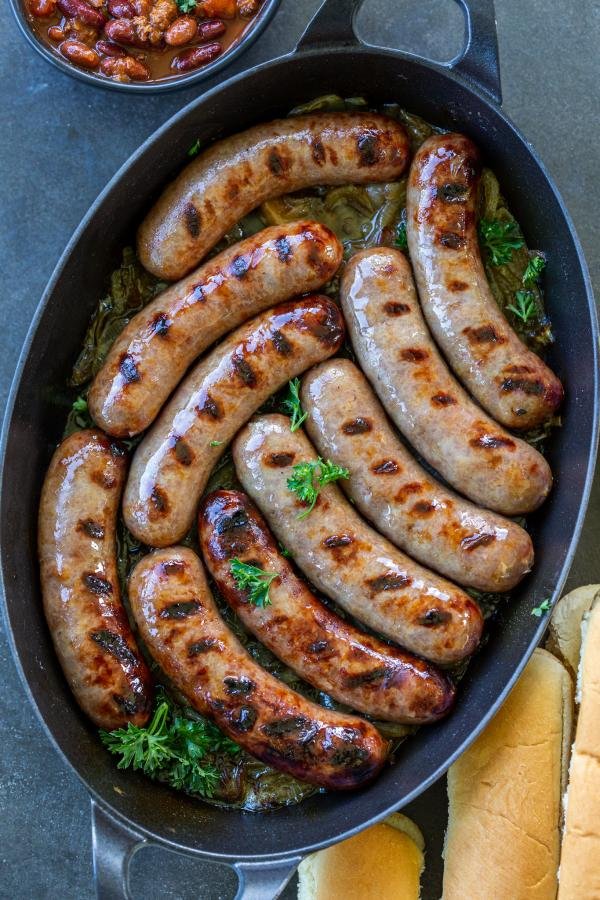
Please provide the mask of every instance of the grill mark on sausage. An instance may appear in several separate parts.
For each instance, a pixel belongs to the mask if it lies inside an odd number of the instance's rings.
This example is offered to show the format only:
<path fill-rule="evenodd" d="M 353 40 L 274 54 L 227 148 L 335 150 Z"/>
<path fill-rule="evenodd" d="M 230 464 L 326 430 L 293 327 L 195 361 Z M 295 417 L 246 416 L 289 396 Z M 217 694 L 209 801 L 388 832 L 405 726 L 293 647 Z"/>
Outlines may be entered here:
<path fill-rule="evenodd" d="M 310 643 L 307 648 L 307 652 L 312 653 L 318 654 L 326 651 L 329 647 L 329 642 L 326 640 L 320 640 Z"/>
<path fill-rule="evenodd" d="M 384 304 L 384 310 L 388 315 L 395 316 L 404 315 L 411 312 L 411 306 L 405 303 L 397 302 L 393 302 L 391 301 Z"/>
<path fill-rule="evenodd" d="M 164 312 L 159 312 L 154 315 L 150 322 L 150 326 L 152 333 L 162 337 L 166 336 L 172 324 L 172 322 Z"/>
<path fill-rule="evenodd" d="M 382 666 L 369 671 L 356 673 L 357 674 L 347 675 L 344 679 L 345 686 L 350 689 L 354 689 L 363 685 L 386 679 L 394 675 L 395 671 L 392 667 Z"/>
<path fill-rule="evenodd" d="M 159 564 L 163 575 L 167 576 L 180 573 L 184 571 L 186 567 L 184 562 L 180 560 L 167 560 Z"/>
<path fill-rule="evenodd" d="M 283 356 L 290 356 L 293 352 L 293 348 L 291 344 L 280 330 L 273 330 L 272 343 L 277 353 Z"/>
<path fill-rule="evenodd" d="M 139 382 L 141 378 L 135 362 L 133 358 L 130 354 L 123 354 L 119 364 L 119 370 L 124 379 L 128 383 Z"/>
<path fill-rule="evenodd" d="M 250 268 L 250 260 L 241 254 L 233 258 L 230 264 L 230 273 L 239 280 L 244 279 Z"/>
<path fill-rule="evenodd" d="M 132 715 L 149 709 L 150 704 L 147 698 L 141 694 L 138 698 L 134 693 L 127 696 L 115 694 L 111 695 L 113 700 L 127 715 Z"/>
<path fill-rule="evenodd" d="M 379 139 L 377 135 L 369 132 L 365 132 L 357 137 L 357 148 L 361 165 L 369 167 L 375 165 L 381 157 L 381 151 L 379 145 Z"/>
<path fill-rule="evenodd" d="M 114 458 L 122 458 L 126 457 L 127 453 L 126 448 L 122 444 L 117 441 L 111 441 L 108 447 L 108 451 L 110 455 Z"/>
<path fill-rule="evenodd" d="M 231 696 L 246 696 L 254 691 L 257 685 L 249 678 L 245 676 L 236 677 L 232 676 L 226 676 L 223 680 L 227 694 Z"/>
<path fill-rule="evenodd" d="M 278 453 L 265 454 L 263 457 L 263 463 L 269 467 L 278 468 L 282 468 L 291 465 L 295 458 L 295 452 L 280 452 Z"/>
<path fill-rule="evenodd" d="M 478 437 L 469 441 L 470 445 L 475 448 L 494 449 L 505 447 L 512 450 L 516 446 L 514 441 L 510 438 L 501 436 L 484 433 Z"/>
<path fill-rule="evenodd" d="M 479 344 L 484 343 L 492 343 L 501 344 L 506 342 L 505 338 L 498 334 L 494 327 L 490 324 L 486 324 L 475 328 L 469 327 L 463 329 L 463 332 L 467 337 L 471 343 Z"/>
<path fill-rule="evenodd" d="M 223 535 L 228 533 L 235 529 L 248 527 L 250 523 L 248 517 L 246 510 L 242 509 L 238 509 L 229 515 L 225 515 L 218 519 L 215 528 L 217 535 Z"/>
<path fill-rule="evenodd" d="M 456 293 L 463 292 L 469 288 L 469 284 L 463 281 L 453 279 L 447 282 L 446 286 L 449 292 Z"/>
<path fill-rule="evenodd" d="M 176 435 L 172 435 L 170 439 L 170 446 L 178 462 L 186 467 L 192 465 L 194 458 L 194 454 L 190 446 L 183 437 Z"/>
<path fill-rule="evenodd" d="M 466 245 L 467 242 L 465 237 L 454 232 L 438 232 L 437 241 L 443 246 L 453 250 L 463 249 Z"/>
<path fill-rule="evenodd" d="M 372 431 L 372 423 L 367 419 L 362 417 L 358 417 L 344 423 L 342 426 L 342 432 L 348 435 L 359 435 Z"/>
<path fill-rule="evenodd" d="M 335 750 L 331 757 L 331 763 L 345 767 L 351 766 L 354 767 L 360 767 L 369 756 L 368 751 L 352 743 L 352 739 L 349 735 L 347 744 Z M 358 734 L 356 732 L 354 740 L 358 738 Z"/>
<path fill-rule="evenodd" d="M 167 605 L 159 612 L 159 618 L 165 620 L 182 620 L 198 613 L 202 608 L 201 603 L 197 600 L 191 600 L 189 601 L 177 601 Z"/>
<path fill-rule="evenodd" d="M 133 666 L 137 664 L 138 660 L 136 656 L 131 650 L 122 636 L 109 630 L 101 630 L 90 634 L 91 639 L 104 650 L 112 655 L 118 660 L 128 665 Z"/>
<path fill-rule="evenodd" d="M 325 149 L 322 141 L 317 138 L 313 138 L 311 142 L 311 152 L 313 160 L 317 165 L 322 166 L 325 162 L 326 158 Z"/>
<path fill-rule="evenodd" d="M 411 515 L 423 517 L 430 517 L 435 510 L 435 505 L 428 501 L 424 500 L 420 500 L 415 503 L 412 507 L 410 511 Z"/>
<path fill-rule="evenodd" d="M 343 329 L 340 323 L 339 317 L 334 308 L 327 305 L 324 309 L 320 309 L 314 319 L 309 320 L 308 327 L 309 331 L 322 343 L 327 347 L 334 346 L 338 343 L 343 335 Z"/>
<path fill-rule="evenodd" d="M 276 176 L 280 176 L 284 174 L 288 167 L 288 162 L 282 154 L 275 149 L 272 149 L 268 156 L 267 162 L 270 172 Z"/>
<path fill-rule="evenodd" d="M 252 729 L 258 717 L 258 713 L 254 707 L 248 705 L 244 705 L 237 710 L 227 716 L 227 717 L 232 728 L 241 733 L 246 733 Z"/>
<path fill-rule="evenodd" d="M 185 227 L 192 238 L 196 238 L 199 236 L 201 229 L 201 217 L 199 212 L 193 203 L 189 202 L 184 208 L 183 213 Z"/>
<path fill-rule="evenodd" d="M 449 182 L 439 186 L 436 191 L 436 198 L 445 203 L 464 203 L 469 189 L 467 184 L 453 182 Z"/>
<path fill-rule="evenodd" d="M 423 489 L 423 485 L 418 482 L 409 482 L 401 487 L 394 497 L 395 500 L 400 503 L 404 503 L 412 494 L 421 493 Z"/>
<path fill-rule="evenodd" d="M 442 625 L 451 620 L 451 615 L 449 612 L 435 608 L 431 608 L 417 618 L 417 623 L 428 628 L 435 627 Z"/>
<path fill-rule="evenodd" d="M 287 262 L 293 254 L 292 246 L 289 241 L 285 236 L 281 236 L 275 240 L 275 247 L 278 259 L 282 262 Z"/>
<path fill-rule="evenodd" d="M 208 391 L 205 396 L 201 401 L 201 402 L 196 408 L 196 412 L 200 415 L 204 414 L 215 420 L 220 420 L 223 416 L 223 412 L 219 403 L 213 399 Z"/>
<path fill-rule="evenodd" d="M 406 348 L 400 351 L 400 358 L 405 361 L 410 362 L 419 362 L 429 358 L 429 351 L 419 348 Z"/>
<path fill-rule="evenodd" d="M 245 385 L 252 388 L 256 387 L 257 383 L 257 378 L 255 373 L 248 361 L 238 352 L 232 356 L 232 365 L 236 373 L 244 384 Z"/>
<path fill-rule="evenodd" d="M 412 579 L 408 576 L 400 573 L 395 573 L 386 573 L 382 575 L 366 581 L 367 585 L 373 594 L 384 591 L 401 589 L 408 586 L 412 583 Z"/>
<path fill-rule="evenodd" d="M 93 573 L 89 573 L 82 576 L 82 580 L 87 589 L 94 594 L 98 596 L 106 596 L 112 594 L 113 590 L 112 584 L 107 580 Z"/>
<path fill-rule="evenodd" d="M 475 533 L 465 536 L 460 542 L 461 548 L 467 552 L 471 552 L 478 547 L 488 545 L 496 540 L 496 536 L 494 534 L 484 533 Z"/>
<path fill-rule="evenodd" d="M 265 724 L 261 727 L 261 731 L 268 736 L 275 737 L 286 735 L 306 729 L 314 732 L 314 725 L 310 719 L 301 715 L 296 716 L 291 716 L 273 720 Z"/>
<path fill-rule="evenodd" d="M 215 638 L 205 638 L 199 641 L 191 643 L 188 647 L 188 657 L 192 658 L 210 651 L 222 652 L 224 646 Z"/>
<path fill-rule="evenodd" d="M 341 534 L 339 535 L 332 535 L 326 538 L 322 541 L 324 547 L 328 549 L 333 549 L 350 546 L 354 542 L 354 538 L 347 534 Z"/>
<path fill-rule="evenodd" d="M 77 531 L 84 533 L 90 537 L 95 539 L 102 540 L 105 535 L 105 530 L 102 524 L 95 522 L 91 519 L 86 520 L 80 520 L 77 526 Z"/>
<path fill-rule="evenodd" d="M 441 408 L 456 404 L 457 402 L 456 398 L 449 394 L 444 392 L 439 393 L 431 397 L 431 401 L 432 405 L 436 406 Z"/>
<path fill-rule="evenodd" d="M 372 472 L 377 475 L 382 474 L 394 474 L 398 472 L 399 468 L 398 464 L 396 461 L 389 459 L 390 460 L 385 460 L 377 464 L 372 467 Z"/>
<path fill-rule="evenodd" d="M 155 485 L 150 495 L 150 499 L 155 510 L 160 513 L 165 513 L 168 511 L 169 507 L 167 496 L 163 490 L 157 485 Z"/>
<path fill-rule="evenodd" d="M 543 395 L 545 391 L 545 387 L 543 383 L 537 380 L 533 380 L 522 378 L 518 378 L 514 379 L 509 377 L 502 382 L 500 387 L 503 392 L 512 392 L 519 391 L 529 395 L 538 396 Z"/>

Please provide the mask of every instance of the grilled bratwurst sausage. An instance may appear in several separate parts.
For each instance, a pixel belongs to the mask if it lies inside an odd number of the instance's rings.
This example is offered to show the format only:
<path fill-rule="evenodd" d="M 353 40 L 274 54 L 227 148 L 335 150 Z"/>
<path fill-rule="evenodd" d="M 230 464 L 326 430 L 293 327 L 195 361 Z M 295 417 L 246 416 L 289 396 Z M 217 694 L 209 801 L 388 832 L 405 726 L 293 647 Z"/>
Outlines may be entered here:
<path fill-rule="evenodd" d="M 471 393 L 494 418 L 509 428 L 524 429 L 536 427 L 552 416 L 563 400 L 562 384 L 540 358 L 523 344 L 502 313 L 490 289 L 480 255 L 476 226 L 478 191 L 481 168 L 478 150 L 466 136 L 459 134 L 442 134 L 429 137 L 417 152 L 410 170 L 407 199 L 407 238 L 422 307 L 434 337 L 456 373 Z"/>
<path fill-rule="evenodd" d="M 139 539 L 150 546 L 167 546 L 182 538 L 191 527 L 198 501 L 214 466 L 232 437 L 264 401 L 291 378 L 330 356 L 339 348 L 344 336 L 343 320 L 338 307 L 326 297 L 313 296 L 294 302 L 280 305 L 247 323 L 232 334 L 193 369 L 174 395 L 136 451 L 125 491 L 124 516 L 128 529 Z"/>
<path fill-rule="evenodd" d="M 295 465 L 316 459 L 316 452 L 302 431 L 290 432 L 290 420 L 280 414 L 254 418 L 234 440 L 233 453 L 237 474 L 244 488 L 257 504 L 278 538 L 289 550 L 300 568 L 316 586 L 359 620 L 415 653 L 440 664 L 453 664 L 472 653 L 481 637 L 482 617 L 479 608 L 467 594 L 412 561 L 372 529 L 362 520 L 335 485 L 330 484 L 323 488 L 314 508 L 306 518 L 298 519 L 305 506 L 287 486 Z"/>
<path fill-rule="evenodd" d="M 129 722 L 142 726 L 148 720 L 152 699 L 151 677 L 136 645 L 121 601 L 116 562 L 116 519 L 127 467 L 125 452 L 99 431 L 86 430 L 74 433 L 63 441 L 54 454 L 43 485 L 39 514 L 38 541 L 44 609 L 57 654 L 68 682 L 80 706 L 97 726 L 110 730 L 124 726 Z"/>
<path fill-rule="evenodd" d="M 362 368 L 389 414 L 409 442 L 452 486 L 478 504 L 511 516 L 529 512 L 541 504 L 550 490 L 552 478 L 548 463 L 534 448 L 503 430 L 475 404 L 452 376 L 431 337 L 419 308 L 409 264 L 401 251 L 384 248 L 376 248 L 356 254 L 346 267 L 341 286 L 341 300 L 354 349 Z"/>
<path fill-rule="evenodd" d="M 367 112 L 307 114 L 266 123 L 215 143 L 189 164 L 163 194 L 141 225 L 138 235 L 138 253 L 141 261 L 148 270 L 166 279 L 177 279 L 189 272 L 237 221 L 266 200 L 311 186 L 394 181 L 403 173 L 408 159 L 409 144 L 407 135 L 402 125 L 383 115 Z"/>
<path fill-rule="evenodd" d="M 209 590 L 200 562 L 192 551 L 182 546 L 150 553 L 138 563 L 130 578 L 129 591 L 132 610 L 140 631 L 153 657 L 177 688 L 197 711 L 213 720 L 220 729 L 257 759 L 300 779 L 332 789 L 356 788 L 374 777 L 384 764 L 388 748 L 387 743 L 373 726 L 358 717 L 327 710 L 296 693 L 261 668 L 249 655 L 221 619 Z"/>
<path fill-rule="evenodd" d="M 348 706 L 383 720 L 413 724 L 434 722 L 448 712 L 454 699 L 454 688 L 448 679 L 428 664 L 361 631 L 329 610 L 295 574 L 290 564 L 281 554 L 265 522 L 246 495 L 238 492 L 220 490 L 203 500 L 199 517 L 199 536 L 205 562 L 222 595 L 244 624 L 259 640 L 307 681 Z M 231 572 L 231 559 L 236 559 L 278 576 L 270 586 L 270 605 L 258 606 L 249 601 L 247 591 L 239 589 Z"/>
<path fill-rule="evenodd" d="M 526 531 L 513 522 L 487 510 L 479 508 L 443 487 L 424 471 L 395 435 L 383 410 L 364 375 L 349 359 L 334 359 L 315 367 L 303 379 L 301 395 L 303 408 L 308 414 L 305 427 L 321 455 L 349 469 L 350 478 L 339 483 L 352 498 L 362 513 L 390 540 L 418 561 L 463 585 L 485 591 L 507 591 L 514 587 L 533 565 L 533 545 Z"/>
<path fill-rule="evenodd" d="M 182 281 L 170 287 L 135 316 L 114 343 L 102 368 L 95 378 L 88 396 L 89 409 L 94 420 L 109 433 L 118 436 L 134 436 L 148 427 L 196 357 L 223 335 L 262 310 L 296 295 L 317 289 L 334 275 L 342 259 L 342 247 L 333 233 L 323 225 L 312 222 L 298 222 L 287 225 L 268 228 L 225 250 Z"/>

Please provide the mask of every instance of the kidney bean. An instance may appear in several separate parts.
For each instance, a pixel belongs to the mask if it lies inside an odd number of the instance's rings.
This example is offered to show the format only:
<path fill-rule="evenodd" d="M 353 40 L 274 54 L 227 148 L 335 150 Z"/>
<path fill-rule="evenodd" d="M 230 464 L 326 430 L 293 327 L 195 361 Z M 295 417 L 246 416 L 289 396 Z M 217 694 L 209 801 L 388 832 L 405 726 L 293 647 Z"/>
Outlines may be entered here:
<path fill-rule="evenodd" d="M 106 58 L 102 60 L 100 67 L 103 74 L 121 81 L 133 80 L 138 81 L 146 80 L 150 79 L 150 71 L 146 65 L 140 60 L 130 56 L 118 58 Z"/>
<path fill-rule="evenodd" d="M 29 0 L 29 10 L 34 17 L 41 18 L 46 18 L 51 16 L 54 14 L 57 0 Z"/>
<path fill-rule="evenodd" d="M 57 0 L 57 4 L 62 13 L 67 16 L 71 16 L 98 29 L 103 28 L 105 21 L 105 17 L 99 11 L 94 9 L 84 0 Z"/>
<path fill-rule="evenodd" d="M 68 40 L 59 45 L 59 49 L 60 53 L 73 63 L 84 68 L 91 69 L 97 68 L 100 62 L 99 56 L 96 51 L 81 42 L 72 40 Z"/>
<path fill-rule="evenodd" d="M 206 64 L 210 62 L 222 53 L 222 47 L 220 43 L 215 42 L 204 46 L 192 47 L 186 50 L 174 57 L 171 63 L 171 68 L 179 72 L 187 72 Z"/>
<path fill-rule="evenodd" d="M 109 41 L 100 40 L 96 42 L 95 48 L 98 53 L 104 56 L 114 58 L 119 58 L 127 56 L 127 51 L 117 44 Z"/>
<path fill-rule="evenodd" d="M 198 30 L 198 23 L 193 17 L 185 15 L 179 17 L 169 26 L 164 35 L 164 39 L 167 44 L 171 46 L 181 46 L 192 41 L 196 35 Z"/>
<path fill-rule="evenodd" d="M 49 39 L 57 43 L 59 43 L 64 40 L 65 36 L 63 29 L 56 25 L 54 25 L 49 27 L 47 32 Z"/>
<path fill-rule="evenodd" d="M 200 42 L 211 40 L 220 36 L 226 31 L 226 26 L 224 22 L 216 19 L 202 21 L 198 23 L 198 38 Z"/>
<path fill-rule="evenodd" d="M 127 0 L 108 0 L 108 10 L 111 16 L 116 19 L 122 18 L 129 19 L 133 18 L 136 14 L 133 4 Z"/>
<path fill-rule="evenodd" d="M 146 47 L 147 43 L 139 38 L 131 20 L 124 18 L 109 20 L 105 26 L 105 32 L 110 41 L 137 47 Z"/>

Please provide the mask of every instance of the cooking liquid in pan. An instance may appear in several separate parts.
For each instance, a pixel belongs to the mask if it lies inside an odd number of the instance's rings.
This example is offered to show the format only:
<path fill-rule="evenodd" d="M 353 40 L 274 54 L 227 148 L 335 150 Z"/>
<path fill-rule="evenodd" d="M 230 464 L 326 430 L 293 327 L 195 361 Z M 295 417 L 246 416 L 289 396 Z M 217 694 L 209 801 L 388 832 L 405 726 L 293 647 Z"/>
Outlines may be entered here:
<path fill-rule="evenodd" d="M 344 245 L 346 259 L 359 249 L 379 245 L 395 246 L 405 250 L 404 225 L 407 175 L 394 184 L 318 188 L 270 201 L 238 223 L 214 249 L 213 254 L 268 225 L 307 218 L 319 220 L 334 230 Z M 130 248 L 124 250 L 122 266 L 111 275 L 110 296 L 103 299 L 94 312 L 82 352 L 75 364 L 70 385 L 78 394 L 66 424 L 65 435 L 91 424 L 84 400 L 91 379 L 98 370 L 110 346 L 129 319 L 165 286 L 141 267 Z M 243 751 L 238 754 L 219 752 L 204 758 L 221 772 L 221 782 L 211 797 L 201 796 L 205 802 L 256 811 L 296 803 L 319 790 L 258 762 Z M 342 705 L 306 683 L 247 632 L 211 583 L 212 590 L 223 618 L 256 661 L 295 690 L 327 708 L 344 709 Z M 531 256 L 526 246 L 513 251 L 510 263 L 496 267 L 486 264 L 487 277 L 501 309 L 506 309 L 522 285 L 522 274 Z M 525 325 L 509 312 L 510 322 L 530 348 L 539 353 L 552 341 L 551 326 L 545 314 L 542 291 L 536 282 L 529 287 L 536 313 Z M 127 605 L 126 578 L 133 567 L 149 549 L 135 540 L 121 520 L 118 531 L 119 553 L 118 565 L 124 600 Z M 498 189 L 498 182 L 490 170 L 483 170 L 481 204 L 481 218 L 506 221 L 512 218 Z M 379 110 L 402 120 L 409 132 L 413 151 L 437 128 L 392 104 Z M 241 489 L 228 450 L 215 466 L 204 495 L 218 489 Z M 368 105 L 360 98 L 345 100 L 331 94 L 291 111 L 296 113 L 320 110 L 356 109 Z M 509 600 L 509 594 L 486 594 L 469 590 L 480 604 L 488 622 L 495 618 L 501 602 Z M 163 684 L 176 711 L 192 720 L 201 718 L 175 693 L 150 659 L 157 682 Z M 417 728 L 377 721 L 376 726 L 397 745 Z M 523 436 L 541 452 L 552 427 L 561 424 L 557 419 L 539 430 Z M 261 411 L 287 412 L 282 405 L 287 389 L 269 399 Z M 195 526 L 182 542 L 200 553 Z M 324 291 L 337 300 L 340 279 L 334 278 Z M 323 602 L 345 618 L 350 617 L 315 590 Z M 463 663 L 451 673 L 458 679 L 463 675 L 468 663 Z M 140 436 L 124 443 L 132 449 L 142 440 Z M 347 344 L 340 354 L 353 358 L 351 347 Z"/>

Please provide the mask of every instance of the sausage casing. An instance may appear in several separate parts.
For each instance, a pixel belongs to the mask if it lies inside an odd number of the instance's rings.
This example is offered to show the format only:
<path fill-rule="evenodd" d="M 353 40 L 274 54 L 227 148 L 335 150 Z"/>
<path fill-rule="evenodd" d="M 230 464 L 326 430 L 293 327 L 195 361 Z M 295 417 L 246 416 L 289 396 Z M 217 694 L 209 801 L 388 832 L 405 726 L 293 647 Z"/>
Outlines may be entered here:
<path fill-rule="evenodd" d="M 406 132 L 401 124 L 381 114 L 366 112 L 342 112 L 297 116 L 262 124 L 213 144 L 186 167 L 159 199 L 140 227 L 137 242 L 139 259 L 147 269 L 165 279 L 173 280 L 182 277 L 193 268 L 235 223 L 266 200 L 310 186 L 395 181 L 403 172 L 408 161 L 409 144 Z"/>
<path fill-rule="evenodd" d="M 352 708 L 379 719 L 410 724 L 420 724 L 436 721 L 450 710 L 454 697 L 454 688 L 448 679 L 429 664 L 363 632 L 328 609 L 296 575 L 290 563 L 282 556 L 263 518 L 244 493 L 220 490 L 203 500 L 199 516 L 199 536 L 204 560 L 221 594 L 244 624 L 261 642 L 311 684 Z M 270 605 L 258 606 L 249 601 L 247 591 L 238 589 L 230 568 L 231 560 L 236 558 L 265 572 L 279 574 L 270 586 Z"/>
<path fill-rule="evenodd" d="M 124 517 L 128 528 L 138 539 L 151 546 L 167 546 L 181 539 L 192 525 L 198 501 L 214 466 L 235 433 L 266 399 L 293 377 L 335 353 L 343 340 L 344 326 L 339 308 L 326 297 L 311 296 L 291 303 L 283 304 L 252 320 L 234 332 L 194 368 L 178 389 L 136 451 L 125 490 Z"/>
<path fill-rule="evenodd" d="M 221 619 L 209 589 L 200 561 L 192 551 L 181 546 L 150 553 L 138 563 L 130 576 L 129 591 L 132 610 L 140 631 L 154 658 L 176 687 L 197 711 L 213 720 L 226 734 L 256 758 L 299 779 L 333 789 L 348 789 L 357 787 L 374 777 L 385 762 L 388 744 L 373 726 L 358 717 L 327 710 L 296 693 L 261 668 L 249 655 Z"/>
<path fill-rule="evenodd" d="M 99 431 L 86 430 L 74 433 L 63 441 L 54 454 L 44 481 L 39 509 L 38 542 L 44 609 L 57 654 L 68 682 L 80 706 L 97 726 L 110 730 L 124 726 L 129 722 L 142 726 L 148 719 L 152 701 L 151 677 L 135 643 L 121 599 L 116 560 L 116 520 L 127 467 L 125 451 Z"/>
<path fill-rule="evenodd" d="M 490 289 L 482 262 L 477 238 L 476 219 L 481 165 L 478 149 L 466 136 L 459 134 L 439 134 L 427 139 L 416 154 L 410 170 L 407 197 L 407 239 L 422 307 L 434 337 L 454 370 L 468 390 L 493 417 L 507 427 L 517 429 L 534 429 L 553 415 L 562 402 L 563 389 L 559 380 L 538 356 L 523 344 L 501 311 Z"/>
<path fill-rule="evenodd" d="M 335 359 L 318 365 L 304 376 L 301 392 L 302 406 L 308 414 L 305 427 L 320 454 L 349 469 L 350 478 L 339 482 L 362 513 L 383 534 L 413 558 L 460 584 L 484 591 L 500 592 L 512 589 L 533 566 L 533 545 L 527 532 L 517 524 L 490 511 L 473 505 L 436 482 L 417 462 L 394 433 L 384 411 L 363 374 L 349 359 Z"/>
<path fill-rule="evenodd" d="M 183 280 L 166 289 L 136 315 L 117 338 L 90 389 L 87 402 L 94 421 L 108 433 L 121 437 L 132 437 L 148 427 L 196 357 L 226 333 L 263 310 L 298 294 L 316 290 L 334 275 L 342 259 L 342 245 L 328 228 L 316 222 L 298 222 L 287 225 L 270 227 L 226 249 Z"/>
<path fill-rule="evenodd" d="M 510 516 L 528 512 L 541 505 L 551 488 L 552 476 L 547 462 L 532 446 L 508 433 L 484 413 L 471 399 L 451 374 L 432 339 L 420 310 L 408 261 L 400 251 L 387 248 L 376 248 L 357 253 L 346 266 L 341 285 L 341 299 L 347 325 L 358 360 L 389 415 L 413 447 L 458 491 L 476 503 Z"/>
<path fill-rule="evenodd" d="M 439 664 L 452 664 L 471 654 L 480 640 L 483 622 L 479 607 L 465 592 L 415 563 L 365 523 L 334 484 L 329 484 L 321 490 L 314 508 L 306 518 L 297 518 L 307 508 L 287 486 L 294 465 L 317 459 L 317 453 L 302 431 L 290 432 L 290 419 L 280 415 L 255 417 L 239 434 L 233 444 L 234 461 L 240 482 L 259 507 L 279 540 L 287 547 L 300 568 L 315 585 L 360 621 L 411 651 Z"/>

